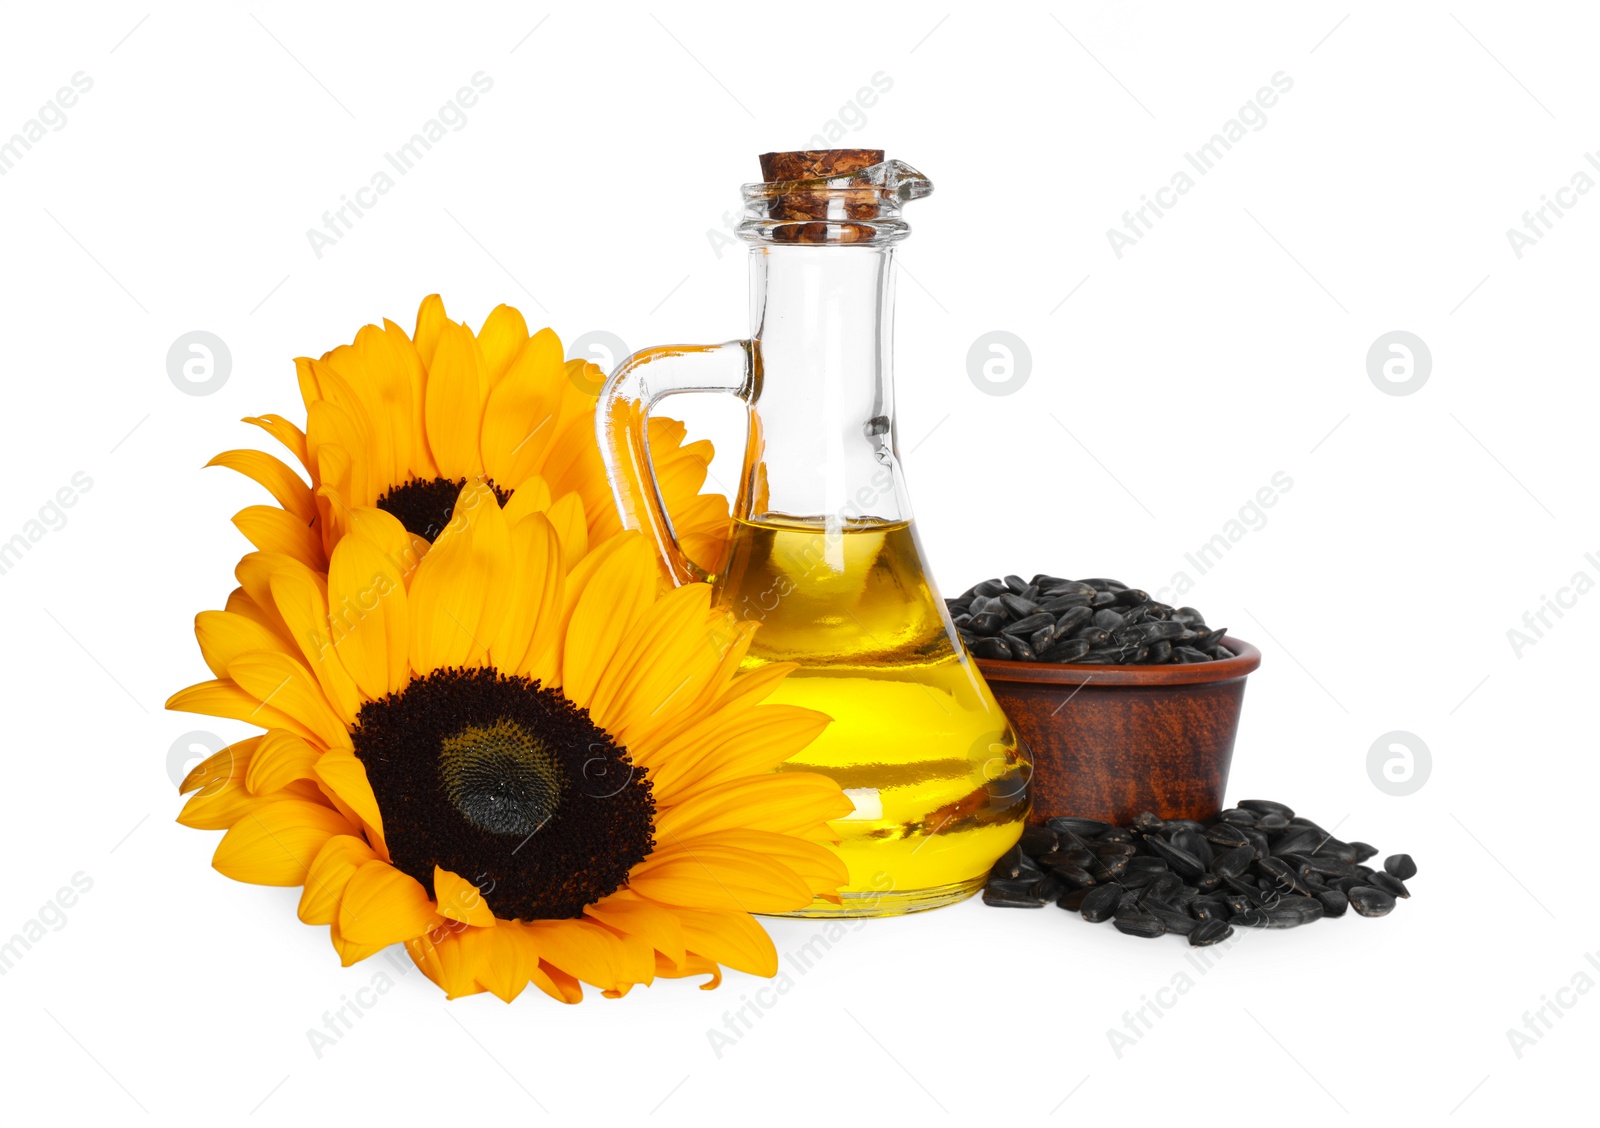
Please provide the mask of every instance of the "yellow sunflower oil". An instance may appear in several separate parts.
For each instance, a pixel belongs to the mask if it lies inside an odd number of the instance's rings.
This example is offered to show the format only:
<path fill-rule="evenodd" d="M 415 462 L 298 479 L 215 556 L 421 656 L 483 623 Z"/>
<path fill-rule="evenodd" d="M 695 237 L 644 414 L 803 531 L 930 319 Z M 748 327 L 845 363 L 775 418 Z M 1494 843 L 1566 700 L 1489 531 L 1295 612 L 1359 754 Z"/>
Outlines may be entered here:
<path fill-rule="evenodd" d="M 991 863 L 1018 839 L 1028 811 L 1025 757 L 1000 707 L 958 642 L 943 602 L 922 567 L 920 546 L 911 521 L 803 522 L 736 520 L 727 567 L 717 582 L 718 598 L 740 618 L 760 621 L 745 668 L 783 661 L 799 664 L 768 700 L 820 710 L 834 722 L 783 770 L 819 772 L 838 781 L 856 806 L 852 814 L 831 824 L 842 837 L 837 849 L 851 875 L 840 906 L 820 900 L 794 915 L 887 915 L 930 908 L 962 899 L 980 887 Z"/>

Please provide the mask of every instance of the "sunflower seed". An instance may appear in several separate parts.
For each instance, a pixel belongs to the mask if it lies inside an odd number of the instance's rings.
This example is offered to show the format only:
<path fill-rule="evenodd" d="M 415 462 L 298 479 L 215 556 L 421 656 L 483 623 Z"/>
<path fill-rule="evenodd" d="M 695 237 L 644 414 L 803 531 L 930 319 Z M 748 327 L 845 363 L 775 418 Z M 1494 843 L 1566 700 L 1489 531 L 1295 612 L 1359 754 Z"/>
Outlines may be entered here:
<path fill-rule="evenodd" d="M 1117 930 L 1126 934 L 1146 938 L 1153 938 L 1161 936 L 1168 930 L 1160 919 L 1148 912 L 1136 909 L 1127 909 L 1119 908 L 1113 916 L 1112 923 Z"/>
<path fill-rule="evenodd" d="M 1349 907 L 1349 901 L 1347 896 L 1344 892 L 1337 890 L 1318 891 L 1317 898 L 1323 905 L 1325 917 L 1334 918 L 1343 916 Z"/>
<path fill-rule="evenodd" d="M 1294 818 L 1295 811 L 1286 805 L 1275 801 L 1254 799 L 1246 799 L 1235 805 L 1239 808 L 1256 812 L 1260 815 L 1279 815 L 1283 817 L 1287 826 L 1287 820 Z"/>
<path fill-rule="evenodd" d="M 1147 908 L 1153 903 L 1169 904 L 1183 887 L 1182 880 L 1175 874 L 1168 872 L 1158 876 L 1144 889 L 1139 898 L 1139 905 Z"/>
<path fill-rule="evenodd" d="M 998 598 L 1004 607 L 1014 618 L 1019 619 L 1032 615 L 1040 610 L 1038 604 L 1018 594 L 1007 592 Z"/>
<path fill-rule="evenodd" d="M 1081 608 L 1087 613 L 1085 618 L 1093 613 L 1092 609 L 1088 606 L 1092 598 L 1092 594 L 1068 594 L 1046 598 L 1039 604 L 1041 611 L 1058 616 L 1068 611 L 1075 611 Z"/>
<path fill-rule="evenodd" d="M 1102 885 L 1090 889 L 1085 895 L 1080 907 L 1080 914 L 1087 920 L 1093 923 L 1099 923 L 1109 919 L 1117 906 L 1123 891 L 1115 885 Z"/>
<path fill-rule="evenodd" d="M 1003 629 L 1004 633 L 1018 637 L 1027 637 L 1043 627 L 1049 626 L 1053 627 L 1056 621 L 1054 615 L 1042 612 L 1025 615 L 1006 625 Z"/>
<path fill-rule="evenodd" d="M 1033 884 L 1021 885 L 1011 882 L 999 882 L 991 880 L 984 890 L 982 898 L 985 904 L 996 907 L 1040 908 L 1047 902 L 1034 896 L 1032 892 Z"/>
<path fill-rule="evenodd" d="M 977 639 L 967 647 L 973 656 L 981 659 L 1002 660 L 1008 660 L 1012 658 L 1012 651 L 1010 645 L 1002 638 L 985 637 Z"/>
<path fill-rule="evenodd" d="M 1076 639 L 1060 639 L 1058 630 L 1058 636 L 1045 651 L 1037 652 L 1039 661 L 1065 663 L 1076 662 L 1089 652 L 1091 648 L 1087 641 Z"/>
<path fill-rule="evenodd" d="M 1082 904 L 1091 891 L 1090 887 L 1084 887 L 1070 890 L 1057 899 L 1056 904 L 1060 908 L 1071 911 L 1080 911 Z"/>
<path fill-rule="evenodd" d="M 1396 899 L 1386 891 L 1370 886 L 1357 886 L 1347 891 L 1350 907 L 1362 916 L 1377 917 L 1386 915 L 1396 907 Z"/>
<path fill-rule="evenodd" d="M 1058 631 L 1064 634 L 1078 630 L 1090 623 L 1094 614 L 1093 609 L 1085 605 L 1079 605 L 1067 609 L 1059 613 L 1056 618 Z"/>
<path fill-rule="evenodd" d="M 1371 886 L 1382 890 L 1397 898 L 1409 898 L 1410 894 L 1408 888 L 1403 881 L 1386 872 L 1379 871 L 1372 874 L 1367 880 Z"/>
<path fill-rule="evenodd" d="M 1185 912 L 1157 903 L 1146 906 L 1146 911 L 1163 925 L 1167 932 L 1178 935 L 1189 935 L 1198 926 L 1198 922 Z"/>
<path fill-rule="evenodd" d="M 1213 873 L 1221 878 L 1237 877 L 1246 872 L 1256 857 L 1254 848 L 1247 843 L 1228 850 L 1216 858 L 1212 864 Z"/>
<path fill-rule="evenodd" d="M 1234 931 L 1231 924 L 1219 918 L 1215 918 L 1198 923 L 1188 936 L 1188 941 L 1191 946 L 1200 947 L 1213 945 L 1232 936 Z"/>
<path fill-rule="evenodd" d="M 1412 878 L 1418 873 L 1417 866 L 1409 854 L 1394 854 L 1384 859 L 1384 871 L 1398 880 L 1404 881 Z"/>
<path fill-rule="evenodd" d="M 1075 844 L 1059 844 L 1056 849 L 1037 856 L 1038 863 L 1045 867 L 1058 870 L 1065 868 L 1091 865 L 1097 860 L 1094 854 L 1086 848 Z"/>
<path fill-rule="evenodd" d="M 1002 879 L 1015 879 L 1021 876 L 1024 859 L 1024 852 L 1020 845 L 1015 845 L 1006 851 L 993 865 L 990 872 L 992 877 Z"/>
<path fill-rule="evenodd" d="M 1245 844 L 1249 841 L 1244 833 L 1237 827 L 1230 823 L 1224 822 L 1219 822 L 1207 828 L 1203 833 L 1205 838 L 1215 846 L 1226 849 Z"/>
<path fill-rule="evenodd" d="M 1058 841 L 1055 831 L 1047 825 L 1033 825 L 1025 828 L 1017 847 L 1024 853 L 1034 857 L 1038 857 L 1057 849 Z"/>
<path fill-rule="evenodd" d="M 1163 859 L 1173 871 L 1181 877 L 1198 878 L 1206 872 L 1206 866 L 1194 855 L 1157 837 L 1151 836 L 1144 844 L 1154 855 Z"/>
<path fill-rule="evenodd" d="M 1182 826 L 1169 837 L 1172 845 L 1185 851 L 1197 858 L 1203 869 L 1209 868 L 1214 856 L 1212 846 L 1197 828 L 1189 826 Z"/>
<path fill-rule="evenodd" d="M 1097 591 L 1120 590 L 1125 589 L 1127 585 L 1117 580 L 1097 577 L 1079 581 L 1079 583 L 1086 585 Z"/>
<path fill-rule="evenodd" d="M 1097 838 L 1113 828 L 1108 824 L 1097 820 L 1070 816 L 1057 816 L 1047 820 L 1044 825 L 1059 834 L 1070 834 L 1085 838 Z"/>

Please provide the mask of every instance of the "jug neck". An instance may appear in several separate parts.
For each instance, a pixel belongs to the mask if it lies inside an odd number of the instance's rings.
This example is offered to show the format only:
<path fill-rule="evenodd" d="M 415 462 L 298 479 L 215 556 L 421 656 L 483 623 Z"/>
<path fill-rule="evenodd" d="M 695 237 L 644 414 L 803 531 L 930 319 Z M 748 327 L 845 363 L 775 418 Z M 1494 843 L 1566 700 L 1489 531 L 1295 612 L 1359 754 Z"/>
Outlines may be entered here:
<path fill-rule="evenodd" d="M 741 487 L 738 515 L 760 523 L 823 525 L 830 529 L 909 521 L 911 514 L 896 451 L 892 373 L 893 299 L 893 245 L 754 245 L 750 259 L 754 368 L 746 474 Z"/>

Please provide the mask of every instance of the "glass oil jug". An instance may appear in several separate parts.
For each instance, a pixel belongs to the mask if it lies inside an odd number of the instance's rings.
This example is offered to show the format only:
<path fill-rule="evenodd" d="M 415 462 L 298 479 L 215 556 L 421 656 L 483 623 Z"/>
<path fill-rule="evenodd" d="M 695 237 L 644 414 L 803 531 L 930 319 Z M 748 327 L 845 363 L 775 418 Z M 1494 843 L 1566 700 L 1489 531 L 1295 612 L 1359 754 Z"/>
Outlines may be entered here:
<path fill-rule="evenodd" d="M 779 770 L 817 771 L 837 780 L 856 808 L 832 824 L 851 877 L 839 905 L 820 900 L 794 916 L 878 916 L 932 908 L 965 898 L 980 888 L 992 863 L 1018 839 L 1028 812 L 1026 752 L 964 649 L 924 565 L 896 447 L 892 375 L 893 251 L 908 232 L 900 207 L 931 192 L 931 182 L 910 166 L 871 149 L 764 154 L 762 183 L 744 185 L 741 237 L 750 244 L 751 338 L 712 346 L 671 346 L 641 350 L 620 364 L 602 392 L 596 418 L 600 444 L 624 525 L 650 535 L 675 581 L 711 580 L 717 600 L 743 618 L 760 620 L 744 666 L 799 663 L 769 699 L 819 710 L 835 719 L 807 749 Z M 706 391 L 733 393 L 747 405 L 748 437 L 728 558 L 711 576 L 682 553 L 662 506 L 644 440 L 649 410 L 670 394 Z"/>

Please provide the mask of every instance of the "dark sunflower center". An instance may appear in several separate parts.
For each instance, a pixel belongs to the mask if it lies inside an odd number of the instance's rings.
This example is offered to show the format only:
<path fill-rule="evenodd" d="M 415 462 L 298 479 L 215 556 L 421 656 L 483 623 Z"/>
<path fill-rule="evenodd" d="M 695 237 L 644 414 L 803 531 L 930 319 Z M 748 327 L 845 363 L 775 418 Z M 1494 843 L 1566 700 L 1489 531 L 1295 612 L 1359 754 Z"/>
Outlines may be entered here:
<path fill-rule="evenodd" d="M 431 542 L 442 532 L 452 518 L 455 503 L 467 479 L 452 480 L 443 478 L 423 479 L 414 478 L 387 491 L 376 503 L 377 507 L 396 517 L 408 531 Z M 501 489 L 492 480 L 487 482 L 503 508 L 512 494 Z"/>
<path fill-rule="evenodd" d="M 622 748 L 558 691 L 490 669 L 448 669 L 412 680 L 403 692 L 363 705 L 351 737 L 379 805 L 392 862 L 431 891 L 435 865 L 472 880 L 501 919 L 559 919 L 579 916 L 583 908 L 625 885 L 628 872 L 653 848 L 653 803 L 650 784 Z"/>

